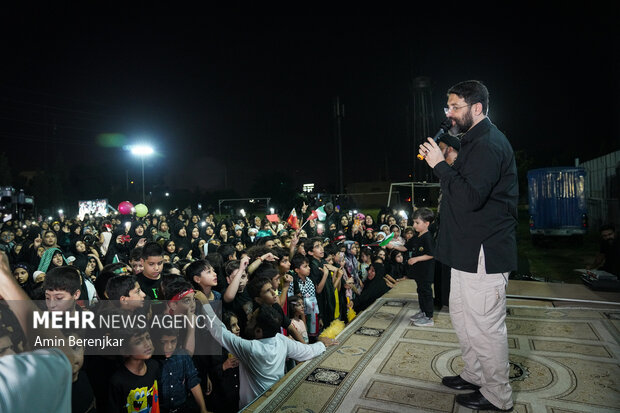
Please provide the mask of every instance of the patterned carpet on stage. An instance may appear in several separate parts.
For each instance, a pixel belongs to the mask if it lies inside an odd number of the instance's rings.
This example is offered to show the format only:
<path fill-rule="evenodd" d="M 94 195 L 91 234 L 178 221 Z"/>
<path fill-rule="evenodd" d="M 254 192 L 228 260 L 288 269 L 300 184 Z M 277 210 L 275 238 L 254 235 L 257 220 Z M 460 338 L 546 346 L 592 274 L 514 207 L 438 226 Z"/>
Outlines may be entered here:
<path fill-rule="evenodd" d="M 460 373 L 463 365 L 457 340 L 447 312 L 435 314 L 435 327 L 414 327 L 408 318 L 419 310 L 417 300 L 382 298 L 360 315 L 337 337 L 341 345 L 331 348 L 321 357 L 299 365 L 276 386 L 246 410 L 260 412 L 365 412 L 447 412 L 470 411 L 455 403 L 455 395 L 459 393 L 441 385 L 441 377 Z M 511 381 L 516 412 L 603 412 L 620 411 L 620 310 L 604 310 L 543 307 L 509 306 L 507 310 L 508 345 L 510 350 Z"/>

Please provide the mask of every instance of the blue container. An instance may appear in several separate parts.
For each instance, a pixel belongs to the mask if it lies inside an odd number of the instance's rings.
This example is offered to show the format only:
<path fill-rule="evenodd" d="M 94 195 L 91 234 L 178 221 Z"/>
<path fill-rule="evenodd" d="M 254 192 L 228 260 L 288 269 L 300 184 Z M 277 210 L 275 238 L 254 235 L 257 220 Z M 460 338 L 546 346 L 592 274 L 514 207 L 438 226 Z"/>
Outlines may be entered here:
<path fill-rule="evenodd" d="M 552 167 L 532 170 L 528 171 L 528 191 L 530 222 L 530 234 L 535 235 L 567 236 L 576 235 L 584 235 L 587 231 L 587 213 L 585 191 L 585 169 L 577 167 Z"/>

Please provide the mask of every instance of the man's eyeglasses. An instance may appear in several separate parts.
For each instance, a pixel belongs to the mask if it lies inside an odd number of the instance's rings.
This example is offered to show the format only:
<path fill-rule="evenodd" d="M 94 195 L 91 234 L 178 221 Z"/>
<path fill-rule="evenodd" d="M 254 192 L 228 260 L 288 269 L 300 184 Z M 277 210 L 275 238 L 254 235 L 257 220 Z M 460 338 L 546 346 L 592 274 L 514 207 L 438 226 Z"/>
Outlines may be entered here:
<path fill-rule="evenodd" d="M 469 106 L 471 106 L 471 104 L 465 104 L 467 105 L 458 106 L 454 106 L 444 107 L 444 113 L 447 115 L 450 111 L 454 113 L 463 108 Z"/>

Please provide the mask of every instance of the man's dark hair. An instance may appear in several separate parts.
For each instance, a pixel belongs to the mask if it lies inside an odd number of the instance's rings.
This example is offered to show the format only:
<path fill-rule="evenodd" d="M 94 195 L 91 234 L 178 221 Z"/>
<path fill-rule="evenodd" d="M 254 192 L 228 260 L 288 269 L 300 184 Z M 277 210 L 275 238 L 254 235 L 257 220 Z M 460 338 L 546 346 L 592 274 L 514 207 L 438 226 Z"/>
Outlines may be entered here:
<path fill-rule="evenodd" d="M 249 296 L 253 299 L 260 296 L 260 292 L 265 284 L 271 284 L 271 279 L 266 277 L 253 277 L 248 283 L 246 289 L 248 292 Z"/>
<path fill-rule="evenodd" d="M 77 268 L 70 266 L 64 266 L 58 267 L 52 269 L 47 272 L 43 284 L 43 291 L 65 291 L 73 295 L 76 291 L 80 290 L 81 284 L 81 276 Z"/>
<path fill-rule="evenodd" d="M 291 269 L 295 270 L 295 269 L 299 268 L 305 263 L 309 263 L 309 261 L 307 257 L 302 254 L 299 254 L 299 253 L 294 255 L 291 261 Z"/>
<path fill-rule="evenodd" d="M 280 328 L 282 323 L 282 319 L 280 314 L 271 306 L 265 305 L 261 305 L 258 311 L 255 316 L 256 318 L 256 326 L 261 328 L 263 334 L 263 338 L 268 338 L 273 337 L 280 332 Z"/>
<path fill-rule="evenodd" d="M 599 228 L 599 233 L 605 231 L 610 230 L 615 232 L 615 228 L 614 224 L 608 223 L 610 224 L 605 224 L 601 225 L 600 230 Z"/>
<path fill-rule="evenodd" d="M 468 105 L 472 105 L 476 103 L 482 103 L 482 112 L 486 115 L 488 111 L 489 101 L 489 93 L 487 88 L 482 82 L 475 80 L 470 80 L 468 81 L 461 82 L 453 86 L 448 90 L 447 95 L 454 94 L 464 99 Z"/>
<path fill-rule="evenodd" d="M 131 290 L 135 288 L 135 283 L 138 281 L 134 275 L 118 275 L 109 279 L 106 285 L 105 290 L 109 300 L 119 300 L 123 296 L 128 297 Z"/>
<path fill-rule="evenodd" d="M 421 219 L 422 221 L 431 223 L 434 219 L 434 215 L 432 211 L 428 208 L 420 208 L 415 211 L 413 215 L 413 219 Z"/>
<path fill-rule="evenodd" d="M 154 257 L 163 256 L 163 249 L 161 245 L 156 242 L 147 242 L 142 249 L 142 254 L 141 258 L 145 259 L 145 260 L 150 257 Z"/>

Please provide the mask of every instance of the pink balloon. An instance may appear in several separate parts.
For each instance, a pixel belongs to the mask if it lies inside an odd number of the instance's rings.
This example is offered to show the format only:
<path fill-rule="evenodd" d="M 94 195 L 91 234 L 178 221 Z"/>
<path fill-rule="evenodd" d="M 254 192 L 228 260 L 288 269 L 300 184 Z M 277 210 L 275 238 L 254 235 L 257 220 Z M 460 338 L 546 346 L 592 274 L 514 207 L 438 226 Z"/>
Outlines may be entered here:
<path fill-rule="evenodd" d="M 131 214 L 133 206 L 129 201 L 122 201 L 118 206 L 118 210 L 120 214 L 125 215 Z"/>

